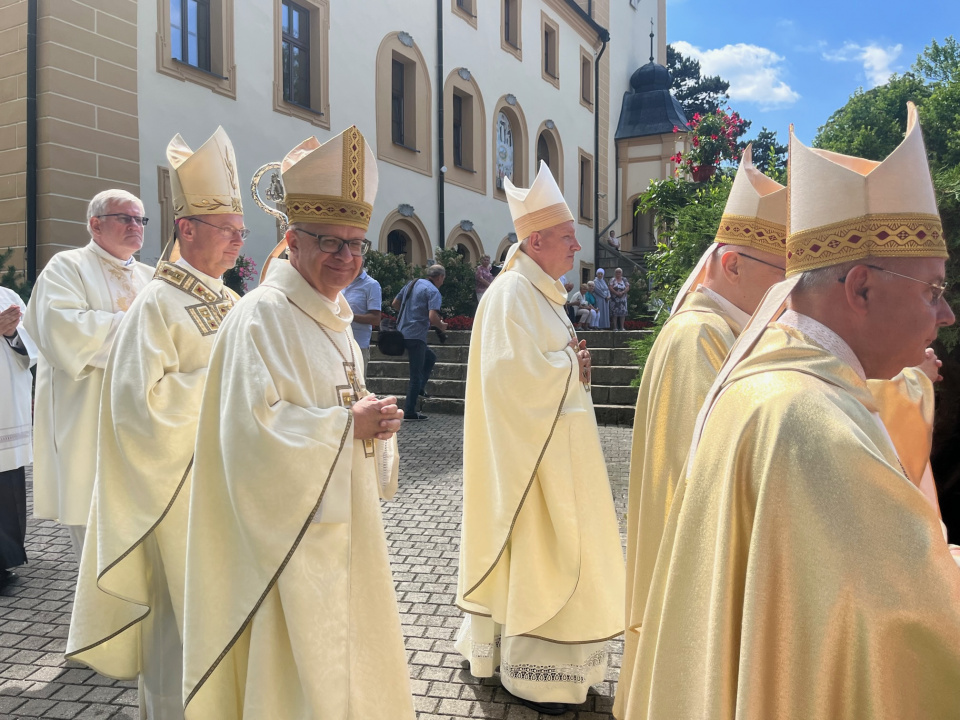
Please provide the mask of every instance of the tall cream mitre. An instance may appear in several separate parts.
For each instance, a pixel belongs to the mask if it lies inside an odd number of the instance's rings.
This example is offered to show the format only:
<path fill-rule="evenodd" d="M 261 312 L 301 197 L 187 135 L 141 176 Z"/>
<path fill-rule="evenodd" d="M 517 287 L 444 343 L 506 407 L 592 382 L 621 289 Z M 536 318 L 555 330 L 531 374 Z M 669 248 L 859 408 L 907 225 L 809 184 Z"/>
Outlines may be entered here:
<path fill-rule="evenodd" d="M 562 193 L 546 163 L 541 161 L 537 176 L 529 189 L 516 188 L 508 178 L 504 178 L 504 188 L 518 240 L 523 242 L 532 232 L 545 229 L 574 219 L 565 201 Z"/>
<path fill-rule="evenodd" d="M 782 255 L 786 252 L 787 191 L 785 187 L 767 176 L 755 167 L 752 161 L 752 144 L 745 149 L 716 234 L 716 242 L 721 243 L 749 247 L 762 251 Z"/>
<path fill-rule="evenodd" d="M 787 242 L 787 275 L 872 257 L 927 257 L 944 258 L 948 256 L 917 112 L 913 103 L 908 103 L 906 136 L 902 142 L 882 163 L 806 147 L 790 132 L 789 231 Z"/>
<path fill-rule="evenodd" d="M 309 138 L 290 151 L 281 163 L 281 175 L 285 193 L 285 203 L 289 222 L 318 223 L 352 226 L 366 230 L 369 226 L 378 184 L 378 172 L 375 158 L 367 142 L 355 125 L 323 144 L 314 137 Z"/>
<path fill-rule="evenodd" d="M 196 152 L 191 150 L 179 133 L 168 144 L 166 154 L 171 170 L 170 177 L 175 215 L 176 219 L 202 215 L 243 214 L 235 154 L 231 141 L 221 126 Z"/>

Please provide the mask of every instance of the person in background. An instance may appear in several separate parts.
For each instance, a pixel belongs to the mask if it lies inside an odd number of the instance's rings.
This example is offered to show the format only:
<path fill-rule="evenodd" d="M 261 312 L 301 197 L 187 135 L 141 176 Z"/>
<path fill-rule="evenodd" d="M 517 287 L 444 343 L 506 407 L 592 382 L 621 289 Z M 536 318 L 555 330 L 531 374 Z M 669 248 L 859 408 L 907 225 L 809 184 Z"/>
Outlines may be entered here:
<path fill-rule="evenodd" d="M 29 369 L 37 363 L 38 349 L 22 325 L 21 320 L 26 307 L 17 293 L 5 287 L 0 287 L 0 349 L 0 397 L 4 398 L 0 406 L 0 522 L 0 590 L 15 581 L 18 576 L 9 569 L 28 562 L 24 546 L 26 531 L 26 496 L 25 469 L 32 461 L 32 435 L 31 398 L 33 377 Z"/>
<path fill-rule="evenodd" d="M 612 324 L 614 330 L 624 330 L 625 321 L 628 313 L 628 294 L 630 286 L 629 283 L 624 276 L 621 268 L 616 268 L 614 272 L 614 279 L 609 282 L 609 289 L 612 297 L 610 303 L 610 313 Z"/>
<path fill-rule="evenodd" d="M 410 375 L 403 417 L 408 420 L 424 420 L 428 417 L 417 411 L 417 403 L 420 395 L 426 396 L 425 388 L 436 360 L 436 355 L 427 345 L 427 335 L 431 325 L 444 332 L 448 327 L 439 315 L 442 299 L 439 289 L 445 278 L 445 270 L 443 266 L 436 264 L 426 269 L 426 278 L 411 281 L 394 299 L 391 306 L 399 312 L 404 305 L 397 329 L 403 334 L 409 361 Z"/>
<path fill-rule="evenodd" d="M 379 282 L 367 273 L 364 260 L 364 266 L 357 278 L 342 292 L 354 314 L 352 329 L 355 340 L 360 348 L 365 373 L 370 360 L 370 345 L 373 327 L 379 327 L 382 314 L 382 290 Z"/>
<path fill-rule="evenodd" d="M 574 304 L 574 299 L 579 293 L 575 292 L 573 283 L 564 281 L 563 286 L 567 293 L 567 299 L 564 308 L 567 315 L 573 324 L 576 325 L 579 321 L 578 309 L 579 299 Z"/>
<path fill-rule="evenodd" d="M 106 363 L 123 315 L 152 277 L 155 269 L 134 259 L 142 244 L 147 220 L 141 200 L 125 190 L 113 189 L 96 194 L 87 207 L 87 228 L 92 240 L 85 246 L 56 253 L 47 264 L 36 283 L 22 322 L 42 353 L 37 363 L 34 453 L 34 517 L 58 521 L 67 527 L 76 558 L 79 565 L 95 480 L 100 399 Z"/>
<path fill-rule="evenodd" d="M 615 231 L 611 229 L 609 234 L 608 243 L 610 247 L 620 252 L 621 247 L 621 243 L 620 239 L 616 236 Z"/>
<path fill-rule="evenodd" d="M 479 303 L 485 291 L 493 280 L 493 276 L 491 272 L 490 265 L 491 261 L 489 255 L 483 255 L 480 259 L 480 261 L 476 268 L 476 296 Z"/>
<path fill-rule="evenodd" d="M 604 269 L 600 268 L 596 272 L 593 291 L 596 298 L 596 306 L 598 314 L 597 327 L 600 329 L 610 329 L 610 310 L 609 306 L 611 294 L 606 282 Z"/>
<path fill-rule="evenodd" d="M 587 330 L 600 330 L 600 313 L 597 307 L 597 303 L 596 286 L 592 279 L 587 285 L 587 291 L 583 293 L 583 302 L 590 310 L 590 321 L 587 326 Z M 583 292 L 582 286 L 579 292 Z"/>
<path fill-rule="evenodd" d="M 574 309 L 577 316 L 575 323 L 576 329 L 590 329 L 596 317 L 596 310 L 591 307 L 585 298 L 588 290 L 588 283 L 582 283 L 579 290 L 568 295 L 570 304 Z"/>

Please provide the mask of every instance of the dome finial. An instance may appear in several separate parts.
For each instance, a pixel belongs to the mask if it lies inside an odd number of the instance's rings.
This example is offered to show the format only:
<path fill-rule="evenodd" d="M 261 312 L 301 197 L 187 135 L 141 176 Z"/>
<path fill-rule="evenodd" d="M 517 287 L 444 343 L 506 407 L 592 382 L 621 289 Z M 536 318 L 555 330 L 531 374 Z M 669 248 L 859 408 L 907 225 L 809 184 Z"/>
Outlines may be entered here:
<path fill-rule="evenodd" d="M 651 31 L 649 36 L 650 38 L 650 63 L 654 63 L 654 21 L 652 17 L 650 19 Z"/>

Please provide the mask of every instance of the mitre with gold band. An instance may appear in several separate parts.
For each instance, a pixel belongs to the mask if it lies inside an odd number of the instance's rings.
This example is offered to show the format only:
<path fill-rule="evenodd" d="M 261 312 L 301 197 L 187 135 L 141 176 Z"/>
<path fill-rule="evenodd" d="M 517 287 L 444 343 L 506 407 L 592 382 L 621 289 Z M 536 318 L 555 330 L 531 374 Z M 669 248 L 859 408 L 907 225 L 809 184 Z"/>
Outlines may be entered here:
<path fill-rule="evenodd" d="M 258 205 L 267 212 L 280 218 L 282 226 L 295 223 L 342 225 L 368 230 L 378 185 L 378 175 L 375 157 L 365 139 L 355 125 L 323 144 L 314 137 L 307 138 L 288 153 L 281 163 L 272 163 L 260 169 L 254 177 L 253 193 Z M 270 208 L 259 198 L 257 185 L 264 172 L 272 168 L 278 170 L 282 187 L 282 197 L 272 197 L 285 206 L 285 212 Z M 268 264 L 286 250 L 286 241 L 282 240 L 265 261 L 261 277 L 265 277 Z"/>
<path fill-rule="evenodd" d="M 922 135 L 915 106 L 908 102 L 906 135 L 901 143 L 882 163 L 806 147 L 790 132 L 790 229 L 787 241 L 787 275 L 873 257 L 924 257 L 947 258 L 947 251 Z"/>
<path fill-rule="evenodd" d="M 170 178 L 175 221 L 187 217 L 223 214 L 243 214 L 235 153 L 231 141 L 222 127 L 218 127 L 212 136 L 195 151 L 191 150 L 180 134 L 175 135 L 168 145 L 166 153 L 170 169 Z M 175 260 L 179 254 L 173 242 L 169 242 L 162 259 Z"/>
<path fill-rule="evenodd" d="M 574 219 L 574 218 L 548 165 L 541 160 L 536 178 L 529 189 L 518 188 L 505 176 L 504 181 L 504 189 L 518 241 L 518 245 L 511 249 L 504 261 L 503 270 L 509 269 L 520 242 L 529 237 L 531 233 L 549 228 Z"/>
<path fill-rule="evenodd" d="M 789 296 L 805 272 L 876 257 L 901 258 L 947 258 L 948 254 L 936 205 L 934 190 L 916 109 L 913 103 L 907 103 L 907 124 L 905 139 L 884 161 L 878 162 L 806 147 L 790 132 L 788 198 L 787 278 L 771 288 L 730 351 L 700 411 L 689 456 L 692 460 L 709 412 L 734 368 L 749 354 L 770 322 L 779 317 Z"/>
<path fill-rule="evenodd" d="M 671 315 L 678 310 L 687 294 L 704 280 L 709 260 L 721 245 L 736 245 L 782 256 L 786 254 L 787 189 L 755 167 L 752 161 L 752 143 L 744 151 L 715 237 L 716 241 L 706 251 L 682 287 L 673 304 Z"/>

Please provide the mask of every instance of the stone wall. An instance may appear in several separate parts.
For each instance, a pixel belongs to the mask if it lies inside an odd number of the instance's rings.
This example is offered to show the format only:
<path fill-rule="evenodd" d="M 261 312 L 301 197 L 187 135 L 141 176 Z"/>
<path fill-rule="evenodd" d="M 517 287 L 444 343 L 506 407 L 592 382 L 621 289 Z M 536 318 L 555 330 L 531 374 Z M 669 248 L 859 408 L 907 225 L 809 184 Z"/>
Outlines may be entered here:
<path fill-rule="evenodd" d="M 27 0 L 0 0 L 0 252 L 12 247 L 15 251 L 11 260 L 21 271 L 25 268 L 26 147 L 27 35 Z"/>

